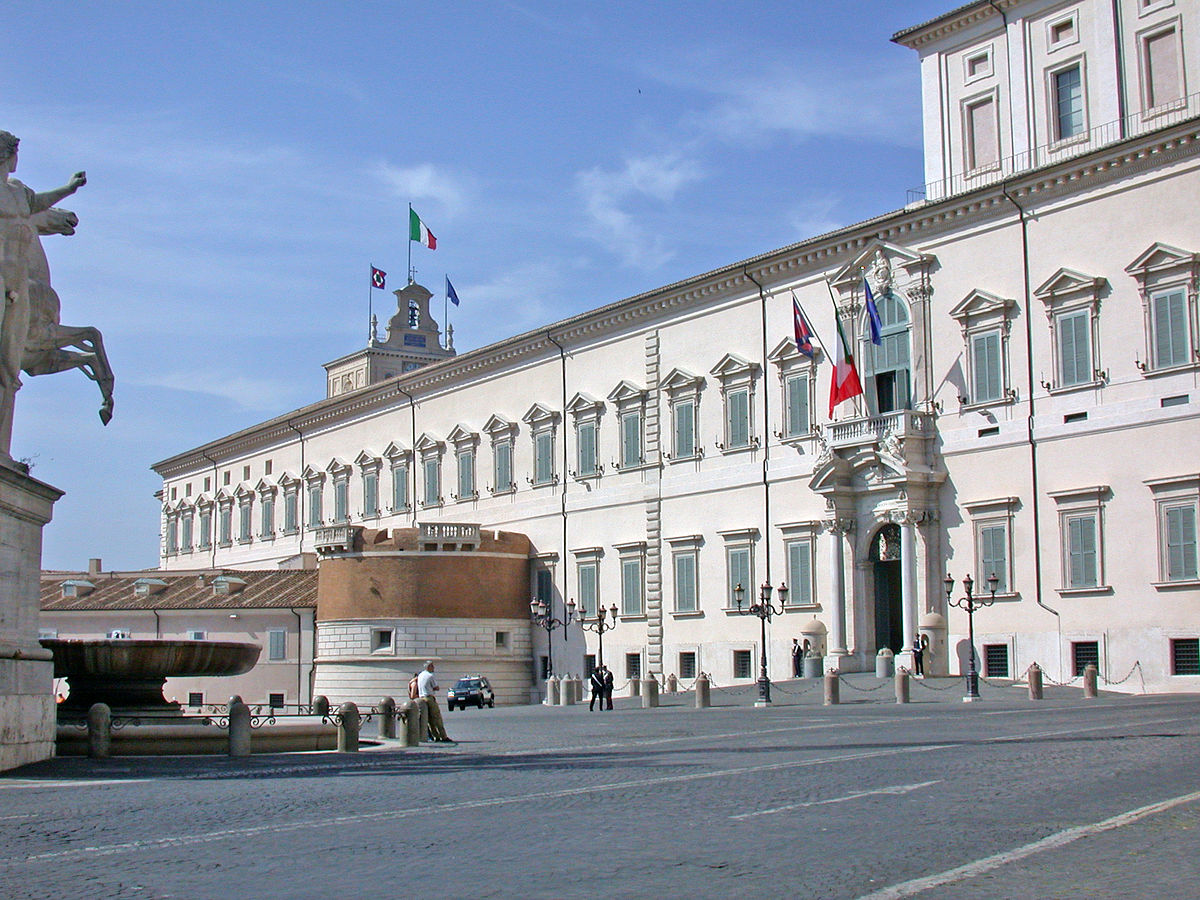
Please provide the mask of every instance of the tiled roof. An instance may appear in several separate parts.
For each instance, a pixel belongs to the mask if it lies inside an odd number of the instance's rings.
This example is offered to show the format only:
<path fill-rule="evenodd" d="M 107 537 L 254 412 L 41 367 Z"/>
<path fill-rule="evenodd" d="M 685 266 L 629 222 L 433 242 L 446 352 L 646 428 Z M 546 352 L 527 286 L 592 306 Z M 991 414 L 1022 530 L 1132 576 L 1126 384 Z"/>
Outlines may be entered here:
<path fill-rule="evenodd" d="M 249 571 L 217 570 L 203 573 L 175 574 L 157 571 L 133 573 L 89 575 L 85 572 L 43 572 L 41 579 L 41 609 L 45 611 L 83 610 L 172 609 L 316 608 L 318 575 L 316 570 L 271 570 Z M 245 587 L 237 593 L 215 594 L 212 582 L 222 574 L 245 580 Z M 96 588 L 85 596 L 66 598 L 62 596 L 62 582 L 71 581 L 88 581 Z M 142 596 L 136 594 L 134 585 L 139 578 L 165 582 L 166 586 L 159 593 Z"/>

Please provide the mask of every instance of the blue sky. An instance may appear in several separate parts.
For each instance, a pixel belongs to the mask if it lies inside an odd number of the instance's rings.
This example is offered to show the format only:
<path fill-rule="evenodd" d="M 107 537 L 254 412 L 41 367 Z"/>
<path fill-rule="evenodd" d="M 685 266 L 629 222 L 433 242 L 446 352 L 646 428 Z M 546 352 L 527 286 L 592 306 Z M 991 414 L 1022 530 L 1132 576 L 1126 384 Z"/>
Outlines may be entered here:
<path fill-rule="evenodd" d="M 906 190 L 922 183 L 917 55 L 888 41 L 892 33 L 953 8 L 951 2 L 677 2 L 293 3 L 26 3 L 8 11 L 1 126 L 22 138 L 19 178 L 38 191 L 60 185 L 76 169 L 87 169 L 90 184 L 62 204 L 81 216 L 77 235 L 44 239 L 66 324 L 100 326 L 118 378 L 114 421 L 101 427 L 96 387 L 76 372 L 28 379 L 18 397 L 13 455 L 32 460 L 34 475 L 66 491 L 45 534 L 44 567 L 81 568 L 96 555 L 110 568 L 155 567 L 158 551 L 155 461 L 325 396 L 323 363 L 362 347 L 367 337 L 368 266 L 389 272 L 389 289 L 403 286 L 409 201 L 439 239 L 437 251 L 413 248 L 417 278 L 439 296 L 448 272 L 463 303 L 450 316 L 460 352 L 902 206 Z M 376 292 L 376 312 L 385 320 L 393 297 Z"/>

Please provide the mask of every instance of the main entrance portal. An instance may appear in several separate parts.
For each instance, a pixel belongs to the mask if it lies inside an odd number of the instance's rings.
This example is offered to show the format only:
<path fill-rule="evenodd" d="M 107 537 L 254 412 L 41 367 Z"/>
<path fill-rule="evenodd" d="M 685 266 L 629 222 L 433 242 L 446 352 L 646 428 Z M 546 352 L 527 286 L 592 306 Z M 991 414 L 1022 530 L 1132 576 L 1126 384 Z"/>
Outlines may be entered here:
<path fill-rule="evenodd" d="M 872 564 L 874 594 L 875 651 L 887 647 L 897 654 L 906 647 L 903 628 L 900 530 L 897 524 L 887 524 L 880 528 L 872 542 L 870 549 L 870 560 Z"/>

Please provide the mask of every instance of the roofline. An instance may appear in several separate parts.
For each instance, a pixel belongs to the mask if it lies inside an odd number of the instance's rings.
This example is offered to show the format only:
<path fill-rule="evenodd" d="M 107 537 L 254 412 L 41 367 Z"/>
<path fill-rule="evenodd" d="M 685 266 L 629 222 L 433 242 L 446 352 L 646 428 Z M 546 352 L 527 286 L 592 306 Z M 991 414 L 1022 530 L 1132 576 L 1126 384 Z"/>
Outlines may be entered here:
<path fill-rule="evenodd" d="M 993 16 L 1002 14 L 1002 10 L 1012 8 L 1021 0 L 972 0 L 974 1 L 956 8 L 923 23 L 896 32 L 891 38 L 892 42 L 914 49 L 933 40 Z"/>

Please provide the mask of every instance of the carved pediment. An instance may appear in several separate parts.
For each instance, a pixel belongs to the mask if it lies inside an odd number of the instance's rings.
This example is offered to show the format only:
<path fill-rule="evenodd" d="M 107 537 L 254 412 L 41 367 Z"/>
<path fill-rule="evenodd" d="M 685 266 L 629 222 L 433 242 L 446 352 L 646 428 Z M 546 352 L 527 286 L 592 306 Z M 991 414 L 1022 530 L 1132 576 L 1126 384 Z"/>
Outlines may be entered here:
<path fill-rule="evenodd" d="M 930 264 L 935 257 L 910 248 L 883 241 L 873 241 L 849 263 L 836 272 L 831 281 L 832 285 L 842 293 L 847 293 L 860 285 L 865 271 L 870 277 L 873 289 L 880 293 L 891 287 L 891 280 L 899 270 L 903 272 L 906 280 Z M 884 272 L 880 266 L 880 256 L 891 272 Z"/>
<path fill-rule="evenodd" d="M 299 480 L 296 476 L 289 472 L 286 471 L 281 474 L 278 480 L 278 484 L 285 489 L 299 485 Z"/>
<path fill-rule="evenodd" d="M 580 392 L 574 395 L 567 405 L 568 412 L 576 416 L 591 413 L 598 413 L 603 410 L 605 404 L 601 401 L 586 393 Z"/>
<path fill-rule="evenodd" d="M 351 467 L 349 463 L 340 458 L 334 457 L 326 467 L 326 471 L 336 476 L 342 474 L 349 472 Z"/>
<path fill-rule="evenodd" d="M 662 388 L 671 393 L 682 391 L 698 390 L 704 386 L 705 378 L 679 368 L 673 368 L 661 382 Z"/>
<path fill-rule="evenodd" d="M 493 414 L 483 426 L 483 431 L 495 438 L 513 434 L 517 428 L 516 424 L 499 415 Z"/>
<path fill-rule="evenodd" d="M 409 450 L 394 442 L 389 442 L 383 452 L 383 456 L 391 461 L 411 455 Z"/>
<path fill-rule="evenodd" d="M 813 351 L 814 355 L 813 361 L 797 350 L 794 337 L 788 337 L 782 340 L 768 355 L 768 360 L 782 366 L 799 361 L 806 363 L 814 362 L 816 358 L 820 356 L 822 352 L 821 348 L 816 344 L 814 335 Z"/>
<path fill-rule="evenodd" d="M 277 489 L 277 485 L 264 478 L 258 481 L 254 489 L 259 495 L 269 495 L 275 493 Z"/>
<path fill-rule="evenodd" d="M 415 449 L 420 453 L 439 452 L 444 448 L 445 444 L 427 433 L 422 433 L 418 438 L 415 444 Z"/>
<path fill-rule="evenodd" d="M 723 381 L 730 378 L 739 376 L 752 377 L 757 373 L 759 366 L 735 354 L 727 353 L 709 373 Z"/>
<path fill-rule="evenodd" d="M 977 289 L 971 292 L 950 311 L 950 316 L 963 323 L 972 318 L 998 313 L 1003 313 L 1015 306 L 1015 300 L 1008 298 L 1003 298 L 985 291 Z"/>
<path fill-rule="evenodd" d="M 376 466 L 380 465 L 380 458 L 366 450 L 362 450 L 354 459 L 354 463 L 361 468 Z"/>
<path fill-rule="evenodd" d="M 301 477 L 306 481 L 319 481 L 324 479 L 325 475 L 324 471 L 314 468 L 310 463 L 304 470 Z"/>
<path fill-rule="evenodd" d="M 609 394 L 607 399 L 615 404 L 620 405 L 633 402 L 637 403 L 644 402 L 647 392 L 643 389 L 637 387 L 627 380 L 621 380 Z"/>
<path fill-rule="evenodd" d="M 1200 265 L 1200 253 L 1193 253 L 1159 242 L 1155 242 L 1126 267 L 1125 271 L 1143 284 L 1151 275 L 1176 271 Z"/>
<path fill-rule="evenodd" d="M 460 422 L 452 431 L 448 436 L 448 440 L 457 446 L 478 444 L 479 440 L 479 433 L 472 431 Z"/>
<path fill-rule="evenodd" d="M 559 412 L 539 403 L 534 403 L 522 418 L 523 421 L 531 425 L 548 422 L 557 422 L 560 417 Z"/>
<path fill-rule="evenodd" d="M 1094 296 L 1108 283 L 1103 276 L 1090 276 L 1075 270 L 1063 267 L 1058 270 L 1040 286 L 1034 290 L 1034 294 L 1046 303 L 1073 296 L 1090 294 Z"/>

